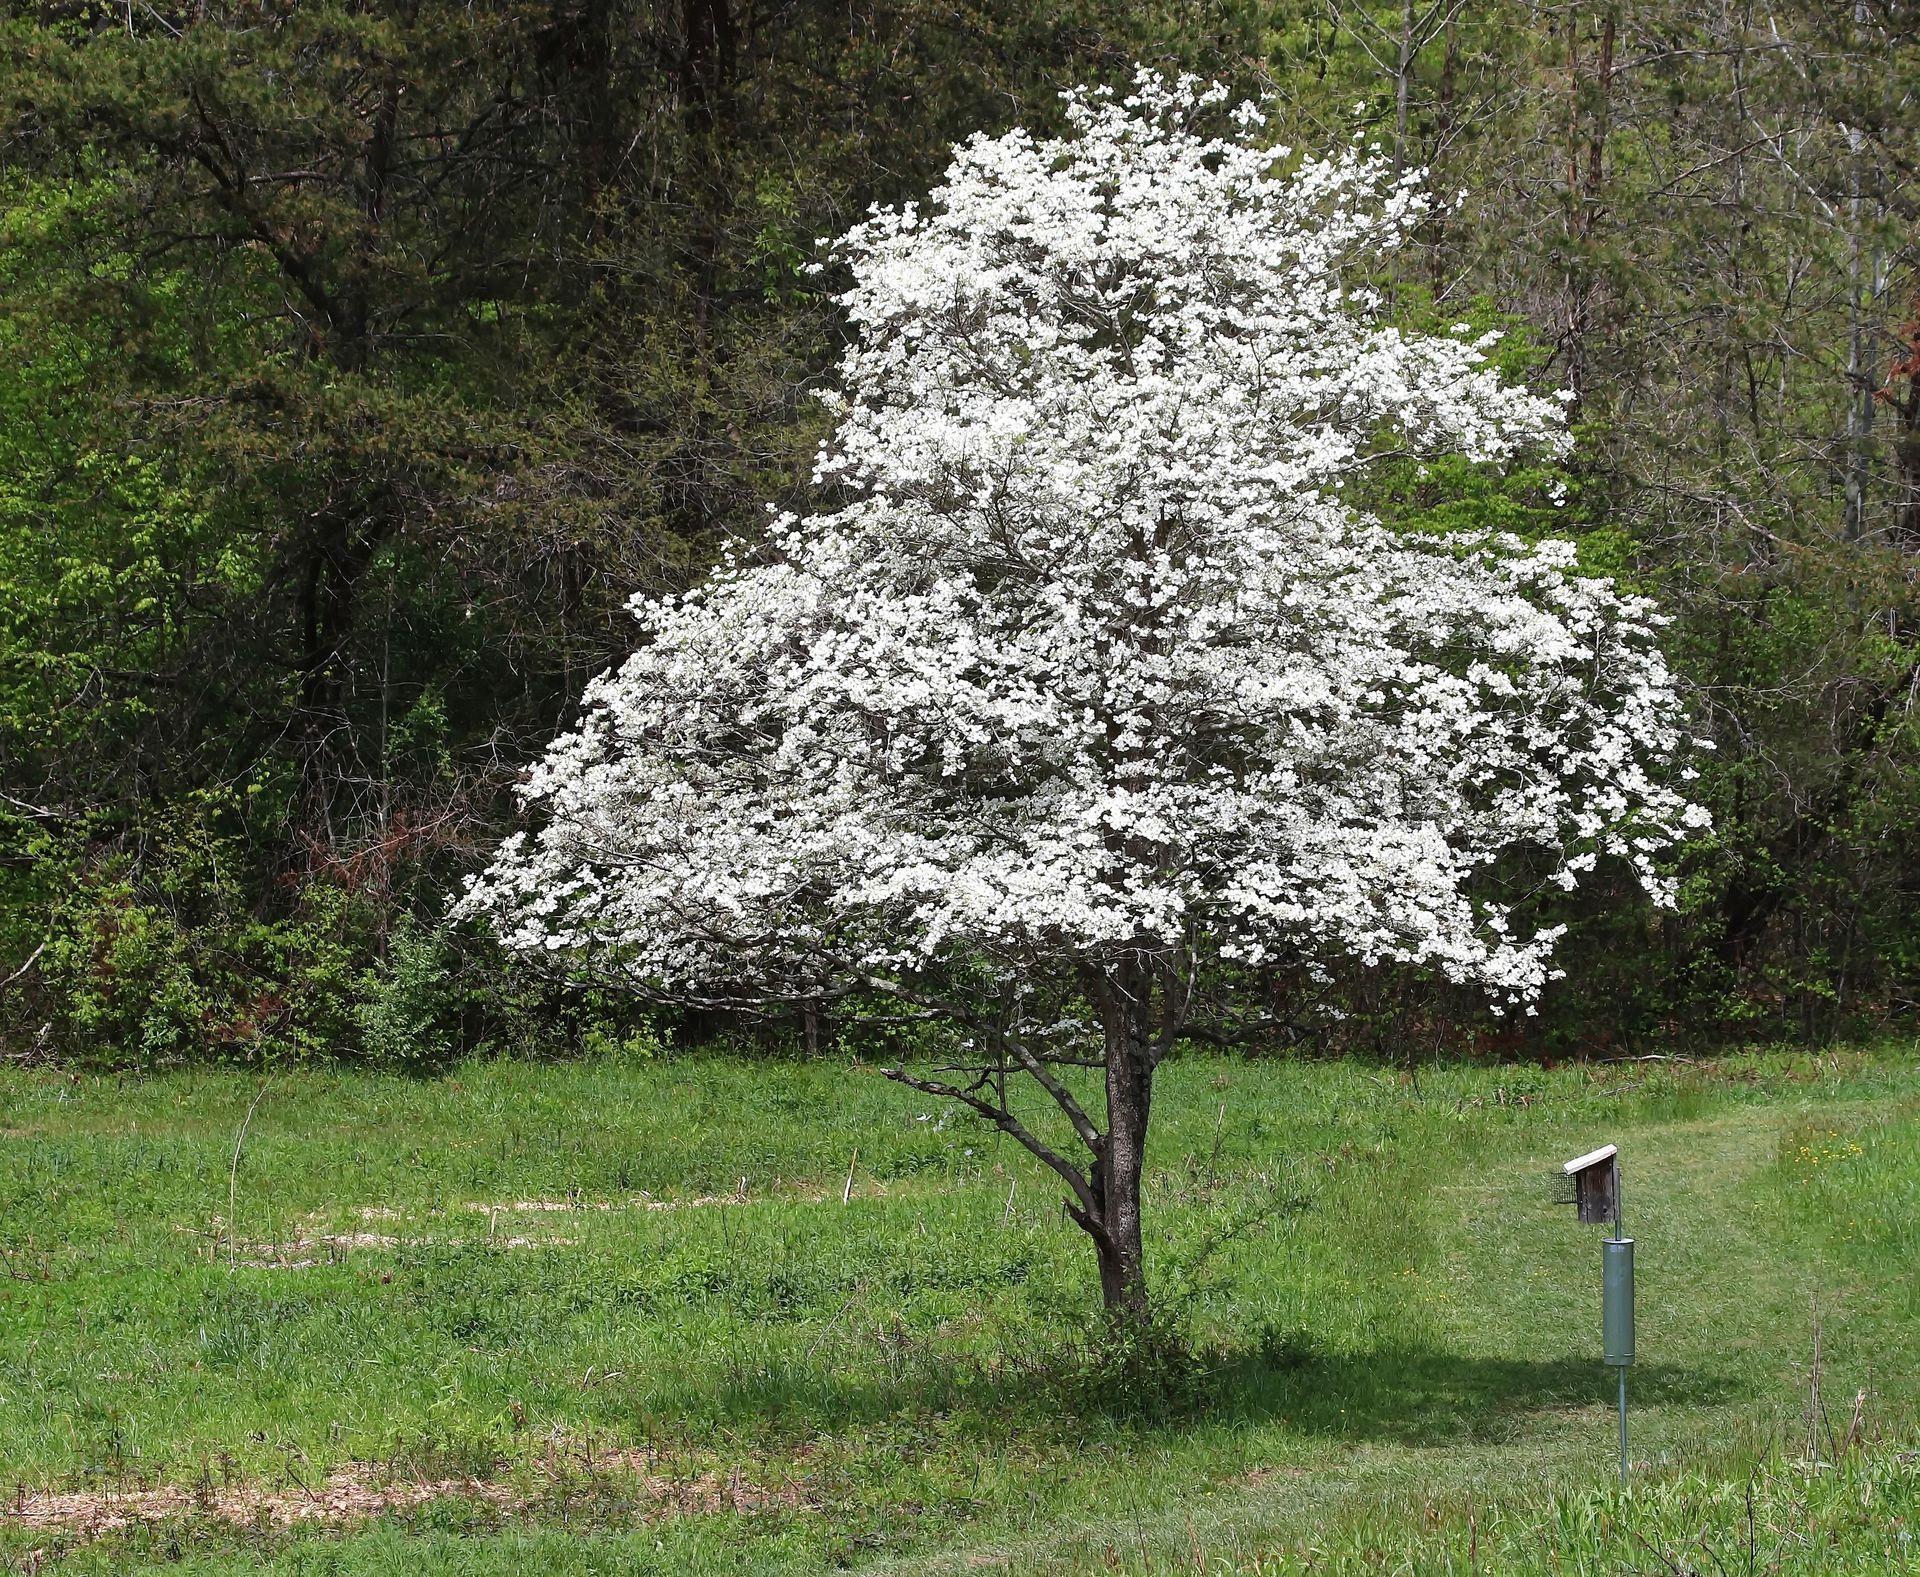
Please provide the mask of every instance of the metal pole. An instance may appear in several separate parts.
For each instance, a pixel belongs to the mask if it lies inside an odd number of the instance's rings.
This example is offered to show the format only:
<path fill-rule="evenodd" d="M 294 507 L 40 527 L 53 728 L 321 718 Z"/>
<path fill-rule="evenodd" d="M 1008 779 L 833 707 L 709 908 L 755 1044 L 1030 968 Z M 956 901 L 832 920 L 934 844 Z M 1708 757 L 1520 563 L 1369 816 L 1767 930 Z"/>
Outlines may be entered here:
<path fill-rule="evenodd" d="M 1623 1365 L 1618 1368 L 1618 1401 L 1621 1485 L 1624 1491 L 1628 1483 L 1629 1458 L 1627 1404 L 1627 1368 Z M 1622 1222 L 1622 1201 L 1623 1189 L 1619 1166 L 1616 1158 L 1614 1180 L 1614 1234 L 1616 1242 L 1623 1239 Z"/>
<path fill-rule="evenodd" d="M 1628 1449 L 1627 1398 L 1627 1369 L 1623 1366 L 1618 1369 L 1619 1383 L 1618 1395 L 1620 1458 L 1620 1479 L 1623 1490 L 1627 1487 L 1629 1458 Z"/>

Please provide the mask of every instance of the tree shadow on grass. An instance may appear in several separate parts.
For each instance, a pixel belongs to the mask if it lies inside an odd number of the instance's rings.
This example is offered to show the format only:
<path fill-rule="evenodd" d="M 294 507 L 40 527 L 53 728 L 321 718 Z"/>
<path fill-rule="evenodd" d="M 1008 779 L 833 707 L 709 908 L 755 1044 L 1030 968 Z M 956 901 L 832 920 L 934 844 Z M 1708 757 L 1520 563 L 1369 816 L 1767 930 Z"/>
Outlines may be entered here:
<path fill-rule="evenodd" d="M 909 1361 L 871 1367 L 861 1363 L 828 1363 L 733 1375 L 709 1398 L 723 1420 L 783 1420 L 828 1432 L 920 1416 L 1016 1422 L 1029 1429 L 1073 1432 L 1095 1424 L 1138 1435 L 1274 1422 L 1301 1434 L 1361 1442 L 1437 1445 L 1506 1438 L 1529 1414 L 1613 1406 L 1616 1374 L 1588 1355 L 1530 1358 L 1482 1356 L 1393 1343 L 1358 1352 L 1325 1352 L 1301 1341 L 1268 1337 L 1245 1347 L 1201 1352 L 1179 1349 L 1117 1356 L 1090 1343 L 968 1357 L 926 1348 Z M 1739 1395 L 1742 1387 L 1724 1374 L 1672 1363 L 1644 1362 L 1631 1369 L 1630 1388 L 1635 1406 L 1711 1407 Z"/>
<path fill-rule="evenodd" d="M 1352 1440 L 1431 1445 L 1504 1438 L 1529 1414 L 1614 1406 L 1617 1394 L 1617 1373 L 1590 1356 L 1522 1358 L 1464 1354 L 1420 1346 L 1388 1345 L 1364 1352 L 1330 1353 L 1268 1346 L 1233 1358 L 1217 1377 L 1217 1407 L 1211 1415 L 1247 1421 L 1278 1420 L 1297 1432 Z M 1705 1407 L 1723 1403 L 1739 1390 L 1726 1376 L 1679 1364 L 1646 1361 L 1630 1370 L 1630 1392 L 1635 1406 Z"/>

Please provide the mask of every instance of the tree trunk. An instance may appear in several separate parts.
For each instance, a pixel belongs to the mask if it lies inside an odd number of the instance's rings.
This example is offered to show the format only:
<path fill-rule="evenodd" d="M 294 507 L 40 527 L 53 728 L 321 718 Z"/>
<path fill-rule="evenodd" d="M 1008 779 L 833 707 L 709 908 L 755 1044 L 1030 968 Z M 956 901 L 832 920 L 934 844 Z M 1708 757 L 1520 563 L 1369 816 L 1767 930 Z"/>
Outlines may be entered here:
<path fill-rule="evenodd" d="M 1415 0 L 1406 0 L 1402 32 L 1398 44 L 1395 79 L 1396 109 L 1393 173 L 1396 180 L 1404 173 L 1409 121 L 1410 86 L 1413 63 L 1423 40 L 1416 39 Z"/>
<path fill-rule="evenodd" d="M 1081 1222 L 1094 1241 L 1099 1264 L 1104 1308 L 1118 1321 L 1141 1328 L 1149 1323 L 1150 1309 L 1145 1273 L 1141 1211 L 1141 1184 L 1150 1112 L 1155 1053 L 1151 975 L 1145 969 L 1129 969 L 1106 976 L 1098 996 L 1105 1038 L 1105 1066 L 1108 1124 L 1098 1149 L 1091 1182 L 1097 1211 Z"/>

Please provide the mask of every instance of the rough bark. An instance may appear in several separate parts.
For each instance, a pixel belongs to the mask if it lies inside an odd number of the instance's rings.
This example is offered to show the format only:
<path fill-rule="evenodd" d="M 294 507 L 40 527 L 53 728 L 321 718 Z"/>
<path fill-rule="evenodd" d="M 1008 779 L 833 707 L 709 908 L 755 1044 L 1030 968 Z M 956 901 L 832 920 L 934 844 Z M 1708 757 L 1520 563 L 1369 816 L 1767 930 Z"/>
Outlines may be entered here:
<path fill-rule="evenodd" d="M 1145 970 L 1127 969 L 1107 975 L 1098 994 L 1105 1041 L 1105 1079 L 1109 1124 L 1097 1147 L 1092 1177 L 1094 1210 L 1075 1216 L 1094 1241 L 1099 1264 L 1104 1308 L 1117 1319 L 1144 1326 L 1150 1319 L 1150 1306 L 1145 1273 L 1141 1211 L 1141 1190 L 1156 1054 L 1151 978 Z"/>

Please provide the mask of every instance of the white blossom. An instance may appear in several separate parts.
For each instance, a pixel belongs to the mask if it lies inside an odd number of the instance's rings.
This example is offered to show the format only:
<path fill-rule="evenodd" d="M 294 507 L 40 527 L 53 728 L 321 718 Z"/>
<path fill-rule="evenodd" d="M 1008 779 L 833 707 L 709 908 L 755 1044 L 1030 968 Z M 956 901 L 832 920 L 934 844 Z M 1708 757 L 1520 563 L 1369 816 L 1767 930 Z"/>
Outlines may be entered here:
<path fill-rule="evenodd" d="M 463 901 L 518 949 L 592 954 L 659 992 L 788 994 L 822 982 L 916 979 L 945 966 L 1062 973 L 1145 951 L 1263 963 L 1402 960 L 1524 1003 L 1543 987 L 1557 936 L 1498 874 L 1518 857 L 1533 881 L 1570 889 L 1604 856 L 1626 862 L 1656 901 L 1671 897 L 1661 853 L 1705 820 L 1674 785 L 1685 725 L 1649 603 L 1578 571 L 1571 544 L 1395 530 L 1354 502 L 1383 457 L 1457 455 L 1485 464 L 1566 445 L 1562 402 L 1503 383 L 1466 324 L 1429 337 L 1390 323 L 1368 273 L 1426 211 L 1418 181 L 1358 148 L 1316 159 L 1261 145 L 1257 106 L 1217 139 L 1192 130 L 1220 91 L 1142 74 L 1130 96 L 1072 93 L 1063 137 L 979 136 L 962 145 L 930 203 L 877 211 L 837 243 L 852 341 L 840 365 L 837 426 L 814 468 L 825 508 L 772 521 L 763 547 L 734 556 L 689 596 L 637 600 L 638 651 L 588 690 L 582 723 L 555 743 L 523 788 L 537 830 L 509 840 Z"/>

